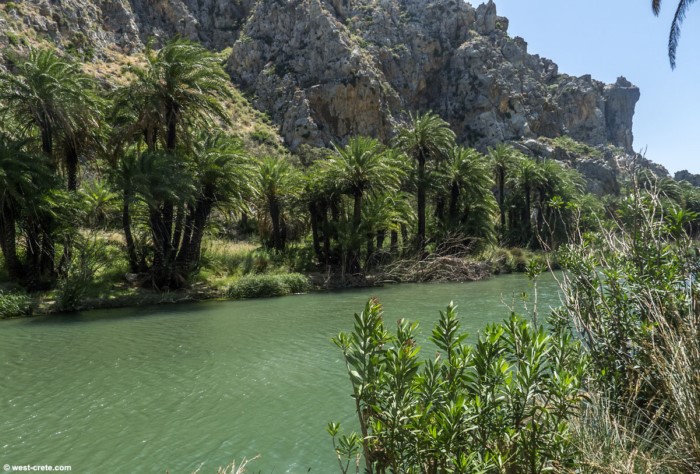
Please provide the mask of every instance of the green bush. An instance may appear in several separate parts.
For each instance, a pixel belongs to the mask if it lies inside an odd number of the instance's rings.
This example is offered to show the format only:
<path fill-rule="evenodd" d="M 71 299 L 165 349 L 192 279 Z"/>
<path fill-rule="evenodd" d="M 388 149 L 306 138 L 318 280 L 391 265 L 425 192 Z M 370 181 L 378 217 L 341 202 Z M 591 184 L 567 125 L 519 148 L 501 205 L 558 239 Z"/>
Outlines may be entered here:
<path fill-rule="evenodd" d="M 32 313 L 31 299 L 25 294 L 13 292 L 4 292 L 0 289 L 0 319 L 6 318 L 26 316 Z"/>
<path fill-rule="evenodd" d="M 331 423 L 328 428 L 343 473 L 363 455 L 365 462 L 365 472 L 416 472 L 439 473 L 496 472 L 534 474 L 574 467 L 577 453 L 568 430 L 568 422 L 576 416 L 583 396 L 581 388 L 586 368 L 586 359 L 581 350 L 581 346 L 561 319 L 553 317 L 547 331 L 515 315 L 501 324 L 489 325 L 473 347 L 465 344 L 466 334 L 461 332 L 454 305 L 449 305 L 433 329 L 431 340 L 440 351 L 436 357 L 423 360 L 418 355 L 421 348 L 415 344 L 417 326 L 400 319 L 395 336 L 385 330 L 380 304 L 370 299 L 362 313 L 355 315 L 354 332 L 341 334 L 333 340 L 343 352 L 352 386 L 361 434 L 339 435 L 339 424 Z"/>
<path fill-rule="evenodd" d="M 295 273 L 290 274 L 272 275 L 246 275 L 239 280 L 228 289 L 228 297 L 236 299 L 269 297 L 290 295 L 288 294 L 306 292 L 311 288 L 307 277 L 303 275 Z"/>
<path fill-rule="evenodd" d="M 21 13 L 21 11 L 18 4 L 12 1 L 10 1 L 5 4 L 5 11 L 9 11 L 14 10 L 18 12 L 16 13 Z"/>
<path fill-rule="evenodd" d="M 73 311 L 79 308 L 87 293 L 88 287 L 93 283 L 95 276 L 105 265 L 105 257 L 108 255 L 105 242 L 94 237 L 85 237 L 78 235 L 73 246 L 67 270 L 59 282 L 56 297 L 56 303 L 58 311 Z"/>

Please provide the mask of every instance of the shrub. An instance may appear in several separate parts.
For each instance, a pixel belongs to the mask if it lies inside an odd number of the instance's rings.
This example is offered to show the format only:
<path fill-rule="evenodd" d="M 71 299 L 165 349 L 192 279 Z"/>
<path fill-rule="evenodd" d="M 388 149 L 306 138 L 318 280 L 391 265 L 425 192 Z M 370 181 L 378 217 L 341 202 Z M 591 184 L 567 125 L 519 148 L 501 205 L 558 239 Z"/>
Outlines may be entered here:
<path fill-rule="evenodd" d="M 14 292 L 4 292 L 0 289 L 0 319 L 7 318 L 26 316 L 32 313 L 31 299 L 26 294 Z"/>
<path fill-rule="evenodd" d="M 59 311 L 72 311 L 78 309 L 86 294 L 89 286 L 93 281 L 97 272 L 105 266 L 106 245 L 103 241 L 93 237 L 86 238 L 78 235 L 75 241 L 67 270 L 59 282 L 56 297 L 56 306 Z"/>
<path fill-rule="evenodd" d="M 5 11 L 9 11 L 14 10 L 18 13 L 21 13 L 21 11 L 18 4 L 12 1 L 10 1 L 5 4 Z"/>
<path fill-rule="evenodd" d="M 370 299 L 362 313 L 355 315 L 354 332 L 341 334 L 333 340 L 343 352 L 352 387 L 361 433 L 341 436 L 338 423 L 329 424 L 329 429 L 341 470 L 346 473 L 353 460 L 359 466 L 359 455 L 364 456 L 366 472 L 501 472 L 534 474 L 573 466 L 576 454 L 568 428 L 568 421 L 575 416 L 582 397 L 580 388 L 587 364 L 579 344 L 559 318 L 552 318 L 549 332 L 534 326 L 514 314 L 505 323 L 489 325 L 472 348 L 463 343 L 467 335 L 461 332 L 454 305 L 450 304 L 433 329 L 431 339 L 440 351 L 435 358 L 423 361 L 417 356 L 421 348 L 415 345 L 417 326 L 400 319 L 395 336 L 384 329 L 380 303 Z"/>
<path fill-rule="evenodd" d="M 239 280 L 228 289 L 228 296 L 235 299 L 269 297 L 290 295 L 288 294 L 306 292 L 311 288 L 307 277 L 303 275 L 295 273 L 290 274 L 272 275 L 246 275 Z"/>

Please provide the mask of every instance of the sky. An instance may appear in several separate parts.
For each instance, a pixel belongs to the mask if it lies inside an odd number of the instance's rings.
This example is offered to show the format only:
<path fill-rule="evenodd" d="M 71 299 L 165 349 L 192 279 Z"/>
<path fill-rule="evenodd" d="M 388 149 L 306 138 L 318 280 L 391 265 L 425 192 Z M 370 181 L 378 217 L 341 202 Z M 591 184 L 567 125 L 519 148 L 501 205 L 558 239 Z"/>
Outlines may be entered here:
<path fill-rule="evenodd" d="M 509 18 L 509 35 L 523 37 L 528 44 L 528 52 L 548 58 L 559 64 L 559 72 L 578 76 L 591 73 L 593 78 L 608 83 L 614 83 L 618 76 L 624 76 L 641 89 L 641 97 L 636 107 L 633 127 L 634 149 L 652 160 L 665 166 L 671 174 L 684 168 L 700 175 L 700 58 L 697 53 L 700 49 L 700 2 L 691 6 L 682 27 L 675 71 L 670 68 L 667 51 L 668 34 L 678 0 L 662 0 L 662 11 L 659 17 L 653 16 L 650 0 L 495 0 L 499 16 Z"/>

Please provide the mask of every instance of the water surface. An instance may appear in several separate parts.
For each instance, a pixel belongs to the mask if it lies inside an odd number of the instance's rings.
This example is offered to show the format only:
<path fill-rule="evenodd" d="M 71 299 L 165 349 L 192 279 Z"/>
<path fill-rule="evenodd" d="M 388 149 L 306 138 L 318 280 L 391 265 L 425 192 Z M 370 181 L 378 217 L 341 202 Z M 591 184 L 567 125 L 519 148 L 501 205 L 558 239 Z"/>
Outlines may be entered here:
<path fill-rule="evenodd" d="M 532 292 L 528 282 L 523 275 L 507 275 L 480 282 L 457 284 L 408 284 L 378 288 L 245 301 L 94 311 L 66 315 L 0 322 L 0 463 L 71 465 L 73 473 L 128 473 L 153 472 L 190 473 L 201 466 L 201 474 L 216 472 L 216 467 L 260 453 L 261 457 L 249 466 L 249 472 L 278 473 L 335 473 L 337 466 L 325 425 L 330 421 L 340 421 L 348 428 L 355 428 L 350 386 L 340 352 L 329 340 L 340 331 L 351 330 L 353 313 L 361 310 L 369 296 L 378 296 L 385 307 L 387 323 L 403 317 L 420 322 L 424 342 L 441 310 L 453 299 L 464 328 L 474 334 L 487 323 L 504 319 L 510 313 L 504 302 L 522 312 L 521 292 Z M 553 278 L 544 276 L 539 284 L 540 312 L 559 302 Z"/>

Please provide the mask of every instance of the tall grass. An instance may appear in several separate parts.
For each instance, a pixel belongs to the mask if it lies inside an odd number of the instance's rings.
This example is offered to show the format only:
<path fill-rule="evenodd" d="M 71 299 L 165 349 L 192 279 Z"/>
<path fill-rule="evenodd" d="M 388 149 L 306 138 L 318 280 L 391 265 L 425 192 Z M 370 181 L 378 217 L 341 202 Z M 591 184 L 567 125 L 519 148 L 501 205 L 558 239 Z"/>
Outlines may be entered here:
<path fill-rule="evenodd" d="M 698 474 L 700 466 L 700 286 L 697 278 L 700 262 L 695 244 L 686 233 L 686 219 L 695 217 L 676 208 L 659 192 L 653 189 L 638 189 L 623 202 L 612 225 L 603 228 L 598 235 L 577 235 L 580 245 L 571 246 L 561 255 L 565 270 L 562 286 L 566 307 L 580 336 L 591 356 L 592 368 L 590 390 L 593 395 L 583 418 L 577 423 L 583 461 L 594 472 L 666 472 Z"/>

